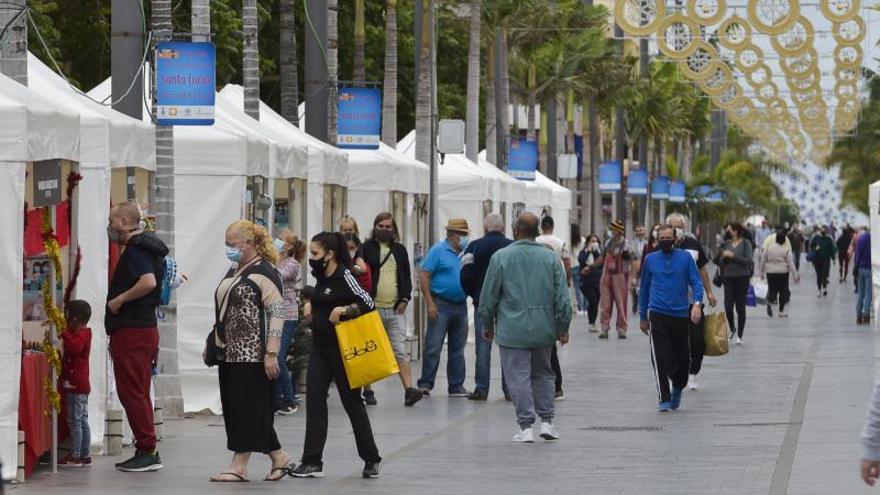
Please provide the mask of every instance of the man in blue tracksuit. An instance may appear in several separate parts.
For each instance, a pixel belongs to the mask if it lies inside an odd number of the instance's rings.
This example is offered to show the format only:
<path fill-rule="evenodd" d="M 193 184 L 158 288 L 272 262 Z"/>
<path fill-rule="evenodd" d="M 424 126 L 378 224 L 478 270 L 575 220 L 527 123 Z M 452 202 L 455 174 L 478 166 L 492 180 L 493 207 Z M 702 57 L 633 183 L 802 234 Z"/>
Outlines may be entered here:
<path fill-rule="evenodd" d="M 695 325 L 700 320 L 702 311 L 700 304 L 690 305 L 688 287 L 693 291 L 694 301 L 702 300 L 704 288 L 693 257 L 684 250 L 676 249 L 674 243 L 675 235 L 673 226 L 665 225 L 659 229 L 659 249 L 648 255 L 642 268 L 640 292 L 640 330 L 651 337 L 652 358 L 659 395 L 659 411 L 666 412 L 680 408 L 683 389 L 687 386 L 690 357 L 688 316 Z M 670 379 L 673 387 L 670 394 Z"/>

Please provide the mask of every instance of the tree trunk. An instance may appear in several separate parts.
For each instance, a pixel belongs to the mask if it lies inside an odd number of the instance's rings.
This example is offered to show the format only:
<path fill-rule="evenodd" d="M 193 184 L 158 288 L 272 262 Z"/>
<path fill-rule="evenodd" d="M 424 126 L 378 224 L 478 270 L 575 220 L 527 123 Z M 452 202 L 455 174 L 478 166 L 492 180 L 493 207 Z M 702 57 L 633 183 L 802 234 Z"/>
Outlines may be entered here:
<path fill-rule="evenodd" d="M 486 74 L 487 88 L 485 100 L 486 107 L 485 118 L 485 134 L 486 158 L 489 163 L 496 164 L 497 159 L 496 126 L 495 93 L 495 54 L 494 43 L 489 41 L 487 53 L 487 65 Z"/>
<path fill-rule="evenodd" d="M 28 13 L 21 10 L 27 8 L 27 0 L 13 0 L 9 2 L 2 2 L 7 5 L 0 6 L 0 29 L 5 32 L 0 42 L 0 72 L 27 87 L 28 82 L 27 65 Z"/>
<path fill-rule="evenodd" d="M 242 13 L 243 44 L 243 72 L 244 106 L 245 113 L 255 119 L 259 120 L 260 86 L 258 40 L 258 25 L 257 0 L 243 0 Z"/>
<path fill-rule="evenodd" d="M 528 107 L 527 140 L 532 141 L 537 140 L 537 83 L 536 67 L 534 63 L 530 63 L 528 71 Z"/>
<path fill-rule="evenodd" d="M 338 0 L 328 0 L 327 25 L 327 53 L 328 77 L 330 88 L 328 99 L 328 142 L 334 146 L 338 143 L 337 132 L 338 104 Z"/>
<path fill-rule="evenodd" d="M 280 0 L 280 86 L 281 116 L 295 126 L 299 126 L 298 97 L 298 81 L 295 12 L 295 0 Z"/>
<path fill-rule="evenodd" d="M 502 114 L 497 120 L 500 127 L 496 132 L 502 132 L 504 150 L 496 150 L 496 156 L 507 157 L 509 146 L 510 132 L 510 88 L 509 65 L 507 31 L 507 27 L 502 25 L 501 32 L 501 53 L 496 53 L 496 57 L 502 57 L 500 59 L 502 70 L 500 75 L 502 87 L 502 98 L 501 102 Z M 496 166 L 508 167 L 508 163 L 496 163 Z"/>
<path fill-rule="evenodd" d="M 391 147 L 396 149 L 397 141 L 397 109 L 398 87 L 398 36 L 396 6 L 398 0 L 386 0 L 386 26 L 383 98 L 382 133 L 382 142 Z"/>
<path fill-rule="evenodd" d="M 432 106 L 431 83 L 432 74 L 431 45 L 432 40 L 431 35 L 431 0 L 416 0 L 423 1 L 421 29 L 421 37 L 419 41 L 419 72 L 417 76 L 418 86 L 416 106 L 416 159 L 427 164 L 431 164 L 432 114 Z"/>
<path fill-rule="evenodd" d="M 365 62 L 365 31 L 364 8 L 364 0 L 355 0 L 355 13 L 354 44 L 355 50 L 354 57 L 353 80 L 355 86 L 364 86 L 366 81 Z"/>
<path fill-rule="evenodd" d="M 466 155 L 472 162 L 477 162 L 479 151 L 479 108 L 480 86 L 481 24 L 481 0 L 471 0 L 468 63 L 467 89 L 466 132 Z"/>

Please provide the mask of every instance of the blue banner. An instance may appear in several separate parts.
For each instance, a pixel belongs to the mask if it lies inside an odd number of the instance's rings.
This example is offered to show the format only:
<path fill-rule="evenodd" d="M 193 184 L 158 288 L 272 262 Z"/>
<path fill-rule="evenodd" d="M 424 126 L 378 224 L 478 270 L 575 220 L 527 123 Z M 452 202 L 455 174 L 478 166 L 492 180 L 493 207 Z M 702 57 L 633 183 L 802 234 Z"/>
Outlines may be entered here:
<path fill-rule="evenodd" d="M 695 195 L 696 199 L 704 201 L 708 201 L 710 194 L 712 190 L 712 187 L 708 185 L 702 185 L 697 187 L 695 191 Z"/>
<path fill-rule="evenodd" d="M 646 196 L 648 193 L 648 174 L 646 169 L 630 169 L 627 181 L 627 194 L 635 196 Z"/>
<path fill-rule="evenodd" d="M 599 167 L 599 188 L 600 192 L 615 192 L 621 190 L 622 174 L 621 161 L 610 161 L 608 162 L 603 162 Z"/>
<path fill-rule="evenodd" d="M 584 136 L 575 134 L 574 139 L 574 150 L 577 157 L 577 179 L 583 179 L 584 155 Z"/>
<path fill-rule="evenodd" d="M 669 197 L 669 180 L 667 176 L 659 176 L 654 179 L 651 183 L 651 195 L 652 199 L 661 200 L 667 200 Z"/>
<path fill-rule="evenodd" d="M 675 203 L 681 203 L 685 202 L 686 198 L 686 187 L 684 182 L 680 180 L 676 180 L 671 182 L 669 186 L 669 201 Z"/>
<path fill-rule="evenodd" d="M 213 125 L 216 84 L 216 58 L 214 44 L 209 42 L 165 42 L 157 45 L 155 56 L 156 60 L 156 102 L 157 124 L 162 125 Z"/>
<path fill-rule="evenodd" d="M 338 148 L 357 149 L 379 149 L 381 134 L 382 94 L 379 88 L 355 88 L 345 87 L 339 89 L 338 97 L 337 144 Z"/>
<path fill-rule="evenodd" d="M 537 168 L 539 158 L 537 141 L 530 141 L 524 138 L 510 140 L 510 145 L 508 159 L 508 172 L 512 177 L 522 180 L 535 180 L 535 172 Z"/>
<path fill-rule="evenodd" d="M 722 191 L 716 191 L 711 193 L 708 197 L 708 201 L 713 203 L 722 202 L 724 199 L 724 192 Z"/>

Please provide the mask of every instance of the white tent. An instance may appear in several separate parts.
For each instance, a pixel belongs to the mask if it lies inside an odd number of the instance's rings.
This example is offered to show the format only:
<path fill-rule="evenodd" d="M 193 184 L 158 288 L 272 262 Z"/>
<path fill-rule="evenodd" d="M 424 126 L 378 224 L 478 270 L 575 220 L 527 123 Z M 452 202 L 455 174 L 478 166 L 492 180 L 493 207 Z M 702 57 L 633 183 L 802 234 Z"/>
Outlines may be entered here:
<path fill-rule="evenodd" d="M 93 443 L 100 445 L 104 435 L 107 391 L 107 349 L 104 325 L 104 306 L 108 285 L 108 243 L 105 232 L 110 203 L 111 167 L 136 167 L 155 171 L 155 133 L 152 125 L 132 118 L 91 100 L 74 89 L 63 79 L 33 55 L 29 53 L 28 68 L 28 85 L 45 99 L 60 107 L 79 113 L 81 129 L 80 172 L 83 178 L 79 185 L 78 203 L 73 210 L 78 245 L 82 248 L 81 271 L 76 290 L 76 297 L 88 301 L 93 311 L 90 325 L 93 331 L 93 349 L 90 355 L 90 370 L 93 400 L 89 404 L 89 417 Z"/>
<path fill-rule="evenodd" d="M 78 114 L 50 103 L 40 94 L 4 76 L 0 76 L 0 142 L 0 229 L 5 234 L 0 237 L 0 299 L 5 302 L 0 309 L 0 459 L 6 460 L 0 478 L 13 479 L 17 470 L 17 453 L 18 409 L 20 385 L 22 321 L 23 237 L 24 225 L 22 211 L 25 201 L 25 175 L 27 162 L 52 159 L 79 160 L 80 118 Z"/>
<path fill-rule="evenodd" d="M 515 221 L 515 205 L 518 204 L 526 205 L 529 192 L 527 182 L 513 178 L 506 172 L 500 169 L 486 160 L 485 156 L 485 152 L 478 154 L 478 164 L 480 168 L 501 179 L 501 199 L 506 205 L 504 215 L 508 237 L 513 237 L 513 225 Z M 496 207 L 495 211 L 501 212 L 500 207 Z"/>
<path fill-rule="evenodd" d="M 232 222 L 241 218 L 248 171 L 268 171 L 270 150 L 268 139 L 255 136 L 248 137 L 238 131 L 215 126 L 175 126 L 174 131 L 175 257 L 182 271 L 191 275 L 190 281 L 181 287 L 177 294 L 178 362 L 180 370 L 185 410 L 220 409 L 216 372 L 204 367 L 201 356 L 205 336 L 213 324 L 214 316 L 213 294 L 217 284 L 230 265 L 224 253 L 225 229 Z M 110 78 L 89 93 L 93 98 L 102 99 L 110 95 Z M 160 356 L 160 359 L 174 359 L 174 356 Z M 145 109 L 145 122 L 151 118 Z"/>
<path fill-rule="evenodd" d="M 570 239 L 570 215 L 572 204 L 572 192 L 567 188 L 551 180 L 541 173 L 536 171 L 536 175 L 535 184 L 549 188 L 551 192 L 551 215 L 554 219 L 555 227 L 554 234 L 568 243 Z"/>

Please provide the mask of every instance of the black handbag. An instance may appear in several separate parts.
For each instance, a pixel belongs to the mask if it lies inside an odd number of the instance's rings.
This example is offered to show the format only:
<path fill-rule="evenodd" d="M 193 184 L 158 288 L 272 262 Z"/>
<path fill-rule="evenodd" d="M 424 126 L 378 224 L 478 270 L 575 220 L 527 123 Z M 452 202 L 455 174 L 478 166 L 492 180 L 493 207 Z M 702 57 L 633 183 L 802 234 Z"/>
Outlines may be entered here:
<path fill-rule="evenodd" d="M 246 270 L 246 267 L 232 282 L 224 295 L 223 299 L 219 305 L 215 307 L 215 323 L 213 328 L 206 337 L 204 359 L 204 364 L 210 368 L 220 363 L 219 357 L 221 349 L 217 344 L 217 339 L 223 341 L 225 332 L 221 318 L 221 311 L 224 310 L 230 293 L 238 280 Z M 230 273 L 226 273 L 228 278 Z"/>
<path fill-rule="evenodd" d="M 215 334 L 215 330 L 212 330 L 208 335 L 206 339 L 205 348 L 204 362 L 209 368 L 219 364 L 219 356 L 220 348 L 216 345 Z"/>
<path fill-rule="evenodd" d="M 717 287 L 719 288 L 723 286 L 723 277 L 722 277 L 720 268 L 716 270 L 715 274 L 712 280 L 712 284 Z"/>

